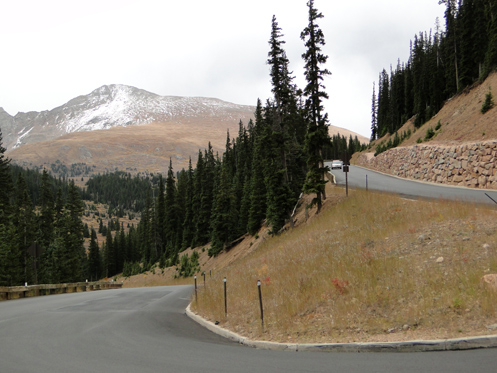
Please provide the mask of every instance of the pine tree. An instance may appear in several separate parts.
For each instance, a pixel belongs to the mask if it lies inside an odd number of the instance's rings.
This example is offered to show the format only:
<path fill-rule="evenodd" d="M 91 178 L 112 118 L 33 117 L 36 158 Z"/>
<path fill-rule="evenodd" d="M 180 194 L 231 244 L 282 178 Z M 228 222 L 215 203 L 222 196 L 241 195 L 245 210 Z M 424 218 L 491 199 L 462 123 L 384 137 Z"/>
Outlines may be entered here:
<path fill-rule="evenodd" d="M 371 129 L 371 141 L 373 141 L 377 139 L 378 124 L 377 119 L 377 102 L 375 90 L 375 83 L 373 83 L 372 105 L 372 109 L 371 114 L 372 112 Z"/>
<path fill-rule="evenodd" d="M 12 243 L 12 250 L 16 252 L 12 254 L 13 261 L 12 265 L 18 268 L 20 272 L 16 273 L 17 283 L 32 282 L 32 257 L 29 257 L 28 250 L 35 240 L 35 216 L 32 204 L 28 192 L 27 186 L 24 177 L 20 174 L 18 177 L 16 188 L 16 195 L 14 207 L 13 221 L 15 229 L 15 239 Z"/>
<path fill-rule="evenodd" d="M 264 123 L 264 119 L 262 113 L 262 108 L 261 101 L 258 99 L 255 115 L 256 120 L 253 132 L 254 142 L 254 147 L 252 165 L 250 184 L 250 205 L 247 226 L 247 230 L 251 235 L 255 235 L 260 228 L 266 216 L 266 195 L 267 193 L 264 181 L 263 165 L 264 167 L 263 155 L 265 148 L 263 131 Z"/>
<path fill-rule="evenodd" d="M 11 210 L 10 205 L 10 200 L 13 190 L 12 177 L 10 167 L 10 159 L 5 156 L 6 148 L 3 147 L 3 139 L 1 129 L 0 130 L 0 224 L 4 224 L 6 226 L 8 222 Z"/>
<path fill-rule="evenodd" d="M 100 258 L 100 253 L 98 244 L 95 230 L 92 227 L 90 237 L 90 243 L 89 248 L 88 259 L 89 275 L 90 281 L 96 281 L 101 278 L 100 267 L 101 269 Z"/>
<path fill-rule="evenodd" d="M 149 189 L 146 199 L 145 204 L 145 208 L 143 209 L 142 214 L 138 228 L 138 232 L 140 245 L 140 255 L 141 253 L 143 263 L 146 264 L 150 263 L 151 257 L 151 247 L 152 245 L 150 232 L 151 232 L 152 219 L 151 196 L 150 197 L 151 192 Z"/>
<path fill-rule="evenodd" d="M 235 231 L 234 236 L 238 237 L 246 233 L 250 206 L 250 185 L 252 156 L 252 144 L 250 138 L 250 132 L 246 129 L 241 124 L 237 141 L 237 146 L 238 148 L 235 192 L 235 202 L 238 213 L 238 218 Z M 253 126 L 250 121 L 248 126 L 252 127 Z"/>
<path fill-rule="evenodd" d="M 177 229 L 176 236 L 176 242 L 175 247 L 178 252 L 182 251 L 183 235 L 184 225 L 188 201 L 187 203 L 187 192 L 189 180 L 188 171 L 184 169 L 177 173 L 176 198 L 176 202 L 175 200 L 177 214 L 176 219 L 176 225 Z"/>
<path fill-rule="evenodd" d="M 273 227 L 272 232 L 277 233 L 289 218 L 293 206 L 301 189 L 304 176 L 301 153 L 305 123 L 302 119 L 297 103 L 296 87 L 293 83 L 294 78 L 289 70 L 289 62 L 283 47 L 282 33 L 275 16 L 273 16 L 271 37 L 269 41 L 270 49 L 267 62 L 271 66 L 270 73 L 274 99 L 267 102 L 265 110 L 265 119 L 268 126 L 265 126 L 262 135 L 267 146 L 263 159 L 264 172 L 267 194 L 267 223 Z"/>
<path fill-rule="evenodd" d="M 324 16 L 316 10 L 314 6 L 314 0 L 309 0 L 307 4 L 309 8 L 309 24 L 301 34 L 301 38 L 305 43 L 306 51 L 302 56 L 305 62 L 305 76 L 307 83 L 304 92 L 309 125 L 305 143 L 305 150 L 307 157 L 307 165 L 308 169 L 305 182 L 303 189 L 306 194 L 316 193 L 313 203 L 317 205 L 317 212 L 321 211 L 322 199 L 326 199 L 324 173 L 326 169 L 323 164 L 322 148 L 329 142 L 328 127 L 328 115 L 323 113 L 323 108 L 322 101 L 328 98 L 328 94 L 324 91 L 325 87 L 322 82 L 326 76 L 332 74 L 325 68 L 320 67 L 327 62 L 328 56 L 322 54 L 321 48 L 325 45 L 324 34 L 316 22 Z"/>
<path fill-rule="evenodd" d="M 165 199 L 165 226 L 164 231 L 166 250 L 166 258 L 175 258 L 179 252 L 178 243 L 178 213 L 176 197 L 177 192 L 176 187 L 176 181 L 174 175 L 171 158 L 170 161 L 166 182 Z"/>
<path fill-rule="evenodd" d="M 6 225 L 0 222 L 0 286 L 12 286 L 10 271 L 9 260 L 10 248 L 8 242 L 10 242 L 10 238 L 8 234 Z"/>
<path fill-rule="evenodd" d="M 13 228 L 10 217 L 11 211 L 10 199 L 13 191 L 12 178 L 10 167 L 10 159 L 6 158 L 4 154 L 6 150 L 3 146 L 3 141 L 1 129 L 0 130 L 0 286 L 12 286 L 17 279 L 12 277 L 12 273 L 11 272 L 13 268 L 10 264 L 13 246 L 12 245 L 12 230 Z"/>
<path fill-rule="evenodd" d="M 54 222 L 55 218 L 54 207 L 54 197 L 52 191 L 53 186 L 47 171 L 44 169 L 42 174 L 41 193 L 41 200 L 40 213 L 38 221 L 38 242 L 42 247 L 46 249 L 54 239 Z"/>
<path fill-rule="evenodd" d="M 473 83 L 475 79 L 480 77 L 480 72 L 482 64 L 484 60 L 486 46 L 488 43 L 488 37 L 485 29 L 484 6 L 478 6 L 478 0 L 465 0 L 460 7 L 458 17 L 458 21 L 460 32 L 460 55 L 459 80 L 461 88 L 467 87 Z"/>
<path fill-rule="evenodd" d="M 59 228 L 63 212 L 64 207 L 64 203 L 62 191 L 61 187 L 59 187 L 57 191 L 56 197 L 55 208 L 55 221 L 54 223 L 56 228 Z"/>
<path fill-rule="evenodd" d="M 83 245 L 84 239 L 83 234 L 84 230 L 84 226 L 81 219 L 84 211 L 84 205 L 82 201 L 78 190 L 73 181 L 71 180 L 68 191 L 67 201 L 64 210 L 64 224 L 61 232 L 64 244 L 65 261 L 64 274 L 62 281 L 66 282 L 77 282 L 83 280 L 85 276 L 87 267 L 85 250 Z"/>
<path fill-rule="evenodd" d="M 126 245 L 127 261 L 132 263 L 133 262 L 138 262 L 141 258 L 139 237 L 138 233 L 133 224 L 131 226 L 126 237 Z"/>
<path fill-rule="evenodd" d="M 246 168 L 245 170 L 246 144 L 246 132 L 241 120 L 239 123 L 239 128 L 238 137 L 233 142 L 233 147 L 234 159 L 230 183 L 231 196 L 229 209 L 232 221 L 232 227 L 229 236 L 229 240 L 232 240 L 242 235 L 246 232 L 246 225 L 242 228 L 239 226 L 240 218 L 241 201 L 243 197 L 243 189 L 245 178 Z M 223 177 L 219 174 L 219 178 Z"/>
<path fill-rule="evenodd" d="M 483 74 L 482 78 L 486 77 L 497 65 L 497 3 L 494 1 L 488 1 L 488 5 L 486 5 L 487 30 L 488 38 L 488 46 L 485 55 Z"/>
<path fill-rule="evenodd" d="M 233 220 L 230 212 L 232 206 L 231 202 L 233 198 L 231 191 L 231 185 L 228 168 L 229 168 L 228 164 L 222 164 L 221 168 L 218 188 L 213 208 L 211 226 L 212 235 L 211 236 L 211 247 L 209 250 L 209 255 L 212 256 L 216 255 L 222 250 L 223 250 L 229 239 L 233 228 Z"/>
<path fill-rule="evenodd" d="M 391 121 L 390 120 L 391 117 L 390 112 L 390 86 L 389 75 L 384 68 L 381 74 L 380 73 L 379 81 L 377 121 L 378 121 L 378 131 L 377 136 L 382 137 L 389 132 L 390 125 Z"/>
<path fill-rule="evenodd" d="M 216 162 L 211 144 L 209 142 L 208 149 L 204 153 L 204 160 L 202 173 L 199 172 L 197 182 L 199 183 L 200 191 L 199 209 L 198 210 L 196 222 L 196 230 L 194 240 L 195 245 L 191 245 L 193 247 L 206 244 L 210 241 L 210 224 L 213 200 L 214 198 L 214 187 Z M 198 163 L 197 165 L 197 172 L 198 170 Z"/>
<path fill-rule="evenodd" d="M 204 177 L 205 169 L 204 163 L 204 159 L 201 151 L 199 149 L 196 168 L 194 172 L 194 183 L 193 181 L 194 190 L 192 200 L 192 206 L 193 216 L 192 223 L 193 229 L 192 240 L 189 245 L 193 248 L 199 245 L 197 239 L 199 236 L 198 231 L 197 233 L 199 218 L 199 214 L 201 203 L 202 185 Z"/>
<path fill-rule="evenodd" d="M 162 175 L 159 175 L 159 190 L 158 190 L 156 214 L 157 215 L 156 224 L 156 234 L 155 232 L 156 240 L 156 258 L 160 257 L 165 251 L 167 241 L 166 236 L 166 215 L 165 192 L 165 187 Z"/>
<path fill-rule="evenodd" d="M 460 88 L 459 83 L 459 71 L 458 67 L 459 63 L 459 32 L 457 22 L 457 13 L 458 9 L 457 4 L 457 0 L 439 0 L 440 4 L 446 4 L 445 18 L 446 20 L 446 26 L 445 53 L 446 66 L 447 82 L 448 82 L 447 89 L 448 95 L 458 92 Z"/>
<path fill-rule="evenodd" d="M 187 178 L 188 178 L 186 191 L 185 202 L 185 218 L 183 222 L 182 242 L 181 249 L 182 251 L 186 249 L 191 245 L 194 233 L 194 223 L 193 219 L 194 215 L 193 208 L 194 178 L 194 174 L 192 166 L 191 157 L 189 160 L 189 165 L 187 173 Z"/>
<path fill-rule="evenodd" d="M 105 276 L 108 277 L 114 276 L 117 272 L 117 261 L 115 248 L 113 239 L 110 228 L 109 230 L 108 228 L 106 237 L 104 254 L 105 272 Z"/>
<path fill-rule="evenodd" d="M 116 266 L 115 273 L 117 274 L 123 271 L 123 265 L 122 258 L 123 258 L 122 251 L 123 251 L 121 243 L 120 234 L 119 232 L 116 232 L 114 236 L 113 244 L 116 260 Z"/>
<path fill-rule="evenodd" d="M 426 52 L 429 41 L 424 37 L 423 33 L 419 33 L 419 37 L 415 37 L 412 55 L 413 86 L 414 102 L 414 111 L 417 115 L 415 121 L 416 127 L 419 127 L 429 119 L 429 115 L 427 112 L 428 101 L 427 68 L 427 54 Z M 388 132 L 392 134 L 394 132 Z"/>

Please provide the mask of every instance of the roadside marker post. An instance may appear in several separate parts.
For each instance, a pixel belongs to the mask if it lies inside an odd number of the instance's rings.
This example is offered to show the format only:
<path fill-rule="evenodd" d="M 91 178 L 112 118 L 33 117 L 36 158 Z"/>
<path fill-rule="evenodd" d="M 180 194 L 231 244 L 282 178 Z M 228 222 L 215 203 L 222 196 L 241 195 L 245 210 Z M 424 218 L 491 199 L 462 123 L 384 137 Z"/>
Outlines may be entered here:
<path fill-rule="evenodd" d="M 225 311 L 225 316 L 227 316 L 227 281 L 225 276 L 223 281 L 224 283 L 224 295 Z"/>
<path fill-rule="evenodd" d="M 348 196 L 348 179 L 349 165 L 344 165 L 343 168 L 343 172 L 345 172 L 346 180 L 346 196 Z"/>
<path fill-rule="evenodd" d="M 257 282 L 259 298 L 260 309 L 261 317 L 262 330 L 264 333 L 264 321 L 263 306 L 261 288 L 261 282 L 259 279 Z"/>
<path fill-rule="evenodd" d="M 197 303 L 197 277 L 195 274 L 194 278 L 195 286 L 195 299 Z"/>

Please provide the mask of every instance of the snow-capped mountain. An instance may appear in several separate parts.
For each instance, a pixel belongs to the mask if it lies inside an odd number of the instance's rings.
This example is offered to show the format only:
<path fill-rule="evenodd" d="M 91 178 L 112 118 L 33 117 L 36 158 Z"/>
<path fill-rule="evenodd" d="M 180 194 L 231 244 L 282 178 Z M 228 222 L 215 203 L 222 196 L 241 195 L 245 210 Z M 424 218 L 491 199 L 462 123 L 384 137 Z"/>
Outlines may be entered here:
<path fill-rule="evenodd" d="M 157 122 L 164 123 L 173 121 L 177 123 L 187 123 L 191 120 L 202 118 L 209 121 L 213 119 L 220 123 L 227 122 L 237 122 L 241 119 L 245 120 L 253 114 L 255 108 L 251 106 L 233 104 L 218 99 L 194 97 L 161 96 L 134 87 L 123 85 L 105 85 L 88 94 L 74 98 L 65 104 L 49 111 L 21 113 L 11 116 L 0 107 L 0 127 L 3 137 L 3 145 L 9 150 L 14 149 L 26 144 L 54 139 L 69 133 L 98 130 Z"/>

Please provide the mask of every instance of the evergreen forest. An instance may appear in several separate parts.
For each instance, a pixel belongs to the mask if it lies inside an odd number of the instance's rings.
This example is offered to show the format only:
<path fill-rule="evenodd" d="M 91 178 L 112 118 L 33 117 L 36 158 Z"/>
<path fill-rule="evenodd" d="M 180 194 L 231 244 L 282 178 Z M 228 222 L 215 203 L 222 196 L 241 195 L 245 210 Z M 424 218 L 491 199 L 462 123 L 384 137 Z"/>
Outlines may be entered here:
<path fill-rule="evenodd" d="M 189 257 L 180 254 L 186 249 L 210 244 L 208 252 L 212 257 L 228 249 L 246 234 L 255 235 L 263 225 L 269 226 L 272 234 L 279 234 L 287 224 L 293 222 L 292 214 L 303 193 L 314 196 L 309 208 L 314 207 L 319 211 L 325 197 L 325 158 L 348 161 L 353 153 L 364 148 L 356 139 L 328 135 L 328 117 L 323 108 L 323 100 L 328 98 L 323 81 L 330 72 L 325 66 L 328 58 L 322 51 L 325 42 L 323 33 L 317 22 L 324 17 L 314 6 L 314 0 L 308 0 L 308 25 L 300 34 L 306 50 L 303 56 L 306 87 L 296 87 L 285 50 L 282 30 L 273 16 L 269 41 L 268 63 L 273 96 L 264 102 L 257 100 L 255 120 L 245 124 L 240 121 L 238 132 L 235 136 L 227 132 L 224 154 L 215 153 L 210 144 L 198 153 L 194 163 L 191 158 L 188 169 L 175 172 L 171 159 L 166 176 L 117 172 L 91 177 L 83 191 L 64 178 L 53 179 L 45 169 L 42 174 L 13 166 L 5 155 L 0 131 L 0 286 L 30 283 L 54 283 L 96 280 L 122 273 L 127 276 L 147 270 L 158 263 L 161 268 L 178 265 L 178 275 L 191 275 L 198 267 L 198 256 Z M 98 231 L 82 224 L 83 213 L 98 215 L 92 203 L 104 203 L 109 206 L 105 225 L 100 214 Z M 141 219 L 137 225 L 126 226 L 118 220 L 126 214 L 139 214 Z M 105 236 L 102 245 L 98 245 L 97 234 Z M 36 260 L 32 253 L 38 249 L 43 253 Z M 85 212 L 83 200 L 89 201 L 89 211 Z M 86 250 L 84 244 L 85 236 L 90 243 Z"/>
<path fill-rule="evenodd" d="M 476 83 L 483 81 L 497 66 L 497 2 L 493 0 L 440 0 L 439 3 L 445 5 L 445 30 L 440 27 L 438 19 L 434 31 L 422 32 L 414 36 L 410 46 L 410 56 L 407 62 L 398 62 L 394 69 L 391 65 L 389 73 L 385 68 L 379 75 L 378 86 L 373 85 L 371 140 L 380 138 L 387 134 L 392 135 L 410 119 L 414 117 L 414 126 L 419 127 L 436 114 L 442 107 L 445 101 Z"/>

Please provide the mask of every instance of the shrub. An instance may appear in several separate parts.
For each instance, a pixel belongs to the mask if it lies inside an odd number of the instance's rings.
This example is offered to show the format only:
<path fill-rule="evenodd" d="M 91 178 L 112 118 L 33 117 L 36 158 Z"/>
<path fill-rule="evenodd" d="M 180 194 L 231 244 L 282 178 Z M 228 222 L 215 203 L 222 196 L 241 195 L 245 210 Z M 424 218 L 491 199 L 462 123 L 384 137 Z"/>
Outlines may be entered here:
<path fill-rule="evenodd" d="M 435 133 L 435 132 L 431 126 L 426 132 L 426 134 L 424 140 L 427 141 L 434 137 Z"/>
<path fill-rule="evenodd" d="M 489 87 L 489 92 L 486 94 L 484 103 L 483 104 L 481 108 L 481 113 L 484 114 L 488 111 L 493 108 L 494 105 L 493 98 L 490 88 Z"/>
<path fill-rule="evenodd" d="M 164 269 L 166 266 L 166 258 L 164 253 L 163 255 L 161 255 L 159 262 L 159 267 L 160 269 Z"/>
<path fill-rule="evenodd" d="M 123 275 L 124 277 L 128 277 L 139 274 L 143 272 L 143 269 L 139 262 L 125 262 L 124 265 L 123 271 Z"/>
<path fill-rule="evenodd" d="M 188 254 L 183 255 L 180 260 L 179 266 L 178 268 L 179 276 L 188 277 L 192 276 L 192 275 L 200 270 L 199 259 L 199 255 L 197 251 L 194 251 L 189 259 Z"/>

